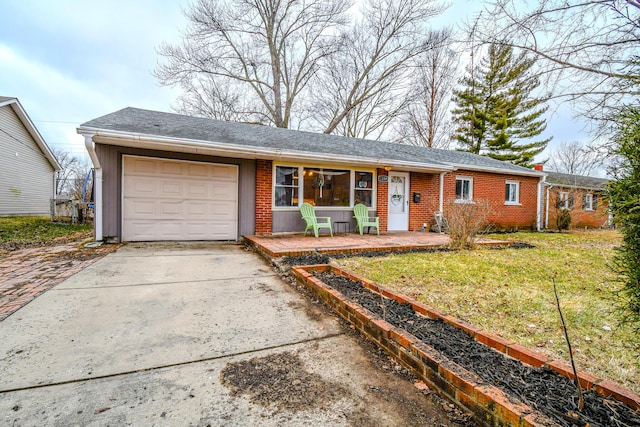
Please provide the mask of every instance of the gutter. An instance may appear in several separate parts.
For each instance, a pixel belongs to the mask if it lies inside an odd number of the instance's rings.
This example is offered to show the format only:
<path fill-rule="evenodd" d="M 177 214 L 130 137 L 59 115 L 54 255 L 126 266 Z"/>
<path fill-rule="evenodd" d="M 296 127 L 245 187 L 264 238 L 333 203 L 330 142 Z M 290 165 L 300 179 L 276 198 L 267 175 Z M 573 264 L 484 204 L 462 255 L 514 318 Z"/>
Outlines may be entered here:
<path fill-rule="evenodd" d="M 82 134 L 85 138 L 85 146 L 93 164 L 95 172 L 94 189 L 95 206 L 94 213 L 94 219 L 95 241 L 103 241 L 103 208 L 102 191 L 103 171 L 95 149 L 95 144 L 93 141 L 93 135 L 89 134 Z"/>
<path fill-rule="evenodd" d="M 337 159 L 335 155 L 280 149 L 272 149 L 252 146 L 188 139 L 157 136 L 150 136 L 145 134 L 114 131 L 105 131 L 104 129 L 80 127 L 77 133 L 105 139 L 105 144 L 127 146 L 124 142 L 140 142 L 130 147 L 145 148 L 142 144 L 154 145 L 154 149 L 174 151 L 178 148 L 195 150 L 195 154 L 215 155 L 232 157 L 257 158 L 285 161 L 298 161 L 302 160 L 343 164 L 358 164 L 383 168 L 390 166 L 396 169 L 408 169 L 420 171 L 438 172 L 455 170 L 453 166 L 446 164 L 429 164 L 418 162 L 412 162 L 372 158 L 367 159 L 360 156 L 341 156 Z"/>
<path fill-rule="evenodd" d="M 532 170 L 531 171 L 526 169 L 522 171 L 489 167 L 477 166 L 461 164 L 457 163 L 443 162 L 445 164 L 454 166 L 454 170 L 467 170 L 481 172 L 487 172 L 498 173 L 508 175 L 514 175 L 534 177 L 544 178 L 547 174 L 541 174 L 540 172 Z"/>

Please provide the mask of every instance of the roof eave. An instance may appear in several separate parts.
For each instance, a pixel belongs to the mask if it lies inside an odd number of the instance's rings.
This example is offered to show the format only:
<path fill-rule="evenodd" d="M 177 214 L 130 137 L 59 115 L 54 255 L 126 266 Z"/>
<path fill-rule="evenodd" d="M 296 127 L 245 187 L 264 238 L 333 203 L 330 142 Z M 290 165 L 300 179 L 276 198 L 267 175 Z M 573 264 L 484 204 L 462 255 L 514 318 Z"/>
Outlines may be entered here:
<path fill-rule="evenodd" d="M 370 167 L 389 167 L 393 169 L 407 169 L 412 171 L 429 172 L 443 172 L 455 170 L 453 166 L 442 164 L 401 161 L 358 156 L 337 156 L 329 154 L 285 149 L 276 149 L 200 140 L 158 136 L 139 133 L 117 131 L 81 126 L 76 130 L 80 134 L 93 137 L 94 142 L 112 145 L 152 149 L 164 151 L 179 151 L 197 154 L 254 159 L 264 159 L 294 162 L 308 161 L 347 165 L 357 164 Z"/>
<path fill-rule="evenodd" d="M 545 181 L 545 185 L 547 185 L 551 187 L 558 187 L 574 189 L 578 190 L 597 191 L 606 191 L 606 186 L 599 187 L 589 186 L 573 185 L 564 183 L 554 182 Z"/>
<path fill-rule="evenodd" d="M 521 171 L 509 169 L 497 168 L 480 166 L 476 166 L 456 163 L 446 163 L 453 166 L 454 166 L 456 170 L 468 170 L 482 172 L 490 172 L 511 175 L 527 176 L 541 178 L 546 176 L 545 173 L 533 170 L 525 170 Z"/>

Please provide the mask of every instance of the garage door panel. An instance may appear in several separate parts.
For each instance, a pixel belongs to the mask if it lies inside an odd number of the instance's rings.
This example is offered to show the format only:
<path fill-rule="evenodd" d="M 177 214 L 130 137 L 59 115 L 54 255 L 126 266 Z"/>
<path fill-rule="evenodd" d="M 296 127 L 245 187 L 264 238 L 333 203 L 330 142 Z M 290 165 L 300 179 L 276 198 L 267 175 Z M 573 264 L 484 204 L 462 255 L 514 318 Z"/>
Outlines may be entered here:
<path fill-rule="evenodd" d="M 209 192 L 209 184 L 205 182 L 194 181 L 192 182 L 188 182 L 184 185 L 186 185 L 186 196 L 189 198 L 199 198 L 204 199 L 208 198 Z"/>
<path fill-rule="evenodd" d="M 169 200 L 162 200 L 157 202 L 158 208 L 159 208 L 157 214 L 158 219 L 163 219 L 174 218 L 178 219 L 183 217 L 183 202 L 179 201 L 178 202 Z"/>
<path fill-rule="evenodd" d="M 235 181 L 237 178 L 236 167 L 226 167 L 214 168 L 210 170 L 210 177 L 218 180 L 229 181 Z"/>
<path fill-rule="evenodd" d="M 184 175 L 184 162 L 166 160 L 162 160 L 158 162 L 159 167 L 157 168 L 157 172 L 162 175 L 169 175 L 169 176 L 173 175 L 180 176 Z"/>
<path fill-rule="evenodd" d="M 152 200 L 131 200 L 131 202 L 126 204 L 123 214 L 124 214 L 124 218 L 150 218 L 154 216 L 156 212 L 156 202 Z"/>
<path fill-rule="evenodd" d="M 219 220 L 223 219 L 227 221 L 231 220 L 231 219 L 235 218 L 237 213 L 235 207 L 235 203 L 229 202 L 221 202 L 219 203 L 212 203 L 210 206 L 211 213 L 215 218 Z"/>
<path fill-rule="evenodd" d="M 152 197 L 157 193 L 156 186 L 156 182 L 152 179 L 134 179 L 130 177 L 126 177 L 124 181 L 124 196 L 126 197 L 130 196 L 135 197 Z"/>
<path fill-rule="evenodd" d="M 130 158 L 127 166 L 130 172 L 134 174 L 156 174 L 156 167 L 157 163 L 153 159 L 137 158 Z"/>
<path fill-rule="evenodd" d="M 209 165 L 203 164 L 198 164 L 192 163 L 186 165 L 185 171 L 185 175 L 193 177 L 206 178 L 210 176 L 209 170 L 213 169 Z"/>
<path fill-rule="evenodd" d="M 123 241 L 160 240 L 235 240 L 237 235 L 237 167 L 232 165 L 222 165 L 160 159 L 140 159 L 133 156 L 124 156 L 123 188 Z"/>

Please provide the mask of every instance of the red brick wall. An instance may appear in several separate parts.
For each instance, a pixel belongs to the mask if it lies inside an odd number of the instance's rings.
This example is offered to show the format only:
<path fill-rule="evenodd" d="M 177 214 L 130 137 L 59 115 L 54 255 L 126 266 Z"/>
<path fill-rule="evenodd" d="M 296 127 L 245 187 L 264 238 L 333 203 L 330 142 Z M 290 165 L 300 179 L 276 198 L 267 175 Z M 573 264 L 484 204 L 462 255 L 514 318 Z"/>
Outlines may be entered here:
<path fill-rule="evenodd" d="M 608 202 L 605 200 L 600 192 L 589 192 L 598 196 L 596 211 L 583 210 L 583 198 L 586 191 L 567 188 L 560 188 L 554 187 L 548 193 L 549 198 L 548 217 L 548 221 L 547 228 L 551 229 L 555 229 L 557 224 L 556 219 L 557 213 L 556 204 L 558 192 L 563 191 L 573 194 L 574 202 L 574 207 L 570 209 L 571 221 L 570 228 L 593 228 L 606 227 L 608 224 Z M 545 198 L 548 195 L 545 189 Z"/>
<path fill-rule="evenodd" d="M 412 172 L 410 175 L 410 191 L 409 198 L 410 202 L 409 215 L 409 231 L 415 231 L 420 230 L 423 223 L 427 223 L 427 232 L 434 223 L 434 212 L 438 211 L 439 207 L 439 174 L 433 174 Z M 420 193 L 421 199 L 419 203 L 414 203 L 413 196 L 414 191 Z"/>
<path fill-rule="evenodd" d="M 271 160 L 257 160 L 256 167 L 256 225 L 255 223 L 256 234 L 272 234 L 272 188 L 273 172 Z"/>
<path fill-rule="evenodd" d="M 473 200 L 487 200 L 492 208 L 487 221 L 500 229 L 509 229 L 518 228 L 523 229 L 536 227 L 537 197 L 539 178 L 535 177 L 528 177 L 494 173 L 459 170 L 445 174 L 444 191 L 444 198 L 445 206 L 448 201 L 455 199 L 455 184 L 457 176 L 473 177 Z M 520 182 L 520 193 L 519 197 L 520 205 L 505 205 L 505 184 L 507 180 Z"/>
<path fill-rule="evenodd" d="M 381 232 L 386 232 L 388 225 L 388 183 L 384 183 L 377 181 L 377 202 L 377 216 L 379 217 L 380 229 Z M 381 168 L 377 168 L 377 176 L 388 176 L 388 172 Z"/>

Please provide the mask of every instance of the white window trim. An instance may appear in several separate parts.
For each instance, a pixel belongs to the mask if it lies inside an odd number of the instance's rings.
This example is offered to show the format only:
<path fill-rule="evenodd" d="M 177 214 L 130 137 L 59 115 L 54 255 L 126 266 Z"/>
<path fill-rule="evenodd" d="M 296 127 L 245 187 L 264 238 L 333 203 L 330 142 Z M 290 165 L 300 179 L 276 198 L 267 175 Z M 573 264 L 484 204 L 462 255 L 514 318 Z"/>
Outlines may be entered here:
<path fill-rule="evenodd" d="M 569 208 L 569 192 L 562 191 L 558 193 L 559 202 L 561 202 L 559 201 L 563 202 L 561 207 L 559 203 L 558 202 L 559 209 L 564 209 L 568 210 Z"/>
<path fill-rule="evenodd" d="M 473 177 L 465 176 L 456 176 L 456 187 L 457 185 L 457 181 L 460 180 L 467 180 L 470 182 L 469 187 L 469 199 L 461 199 L 457 198 L 457 194 L 456 196 L 455 203 L 474 203 L 473 198 Z M 455 188 L 454 186 L 454 190 L 455 192 Z"/>
<path fill-rule="evenodd" d="M 504 205 L 519 206 L 521 206 L 520 199 L 519 200 L 520 192 L 520 183 L 519 181 L 511 180 L 507 180 L 506 179 L 505 184 L 506 187 L 506 184 L 515 185 L 516 187 L 516 200 L 514 201 L 509 201 L 505 200 Z M 506 195 L 505 193 L 505 197 L 506 199 Z"/>
<path fill-rule="evenodd" d="M 372 206 L 368 208 L 372 210 L 377 210 L 377 177 L 376 170 L 370 168 L 354 166 L 347 166 L 320 164 L 320 165 L 311 163 L 307 164 L 277 163 L 273 163 L 272 168 L 272 211 L 298 211 L 303 201 L 304 190 L 303 185 L 303 172 L 304 168 L 317 168 L 345 170 L 350 172 L 350 206 L 318 206 L 316 209 L 341 211 L 352 210 L 354 206 L 355 194 L 355 184 L 356 186 L 355 175 L 356 172 L 368 172 L 372 173 Z M 276 167 L 294 167 L 298 168 L 298 206 L 275 206 L 275 200 L 276 178 Z"/>
<path fill-rule="evenodd" d="M 585 202 L 587 197 L 589 198 L 589 202 L 587 207 L 585 207 L 584 211 L 592 211 L 596 210 L 593 207 L 594 203 L 593 202 L 593 194 L 591 193 L 585 193 L 584 198 L 585 196 Z"/>

